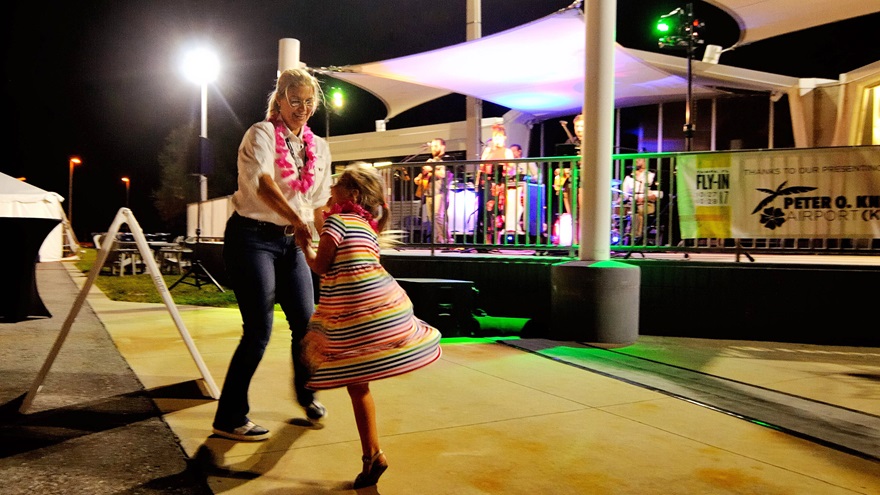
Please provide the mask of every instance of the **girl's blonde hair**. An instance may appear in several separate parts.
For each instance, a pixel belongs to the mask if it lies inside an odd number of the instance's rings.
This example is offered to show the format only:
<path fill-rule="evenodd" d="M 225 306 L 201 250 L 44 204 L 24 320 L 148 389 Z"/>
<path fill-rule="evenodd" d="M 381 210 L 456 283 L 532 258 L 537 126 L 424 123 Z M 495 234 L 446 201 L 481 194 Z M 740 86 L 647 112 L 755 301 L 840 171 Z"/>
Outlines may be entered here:
<path fill-rule="evenodd" d="M 301 68 L 295 69 L 288 69 L 282 72 L 277 80 L 275 89 L 269 94 L 267 108 L 266 119 L 270 121 L 274 120 L 280 113 L 280 100 L 287 97 L 288 89 L 292 87 L 310 87 L 313 91 L 316 104 L 312 109 L 312 115 L 316 111 L 320 103 L 323 99 L 323 93 L 319 81 L 305 69 Z"/>
<path fill-rule="evenodd" d="M 357 203 L 372 215 L 378 225 L 378 230 L 380 234 L 385 231 L 391 218 L 389 209 L 385 199 L 383 180 L 377 170 L 369 164 L 362 162 L 358 162 L 348 165 L 337 179 L 335 185 L 351 192 L 356 192 Z"/>

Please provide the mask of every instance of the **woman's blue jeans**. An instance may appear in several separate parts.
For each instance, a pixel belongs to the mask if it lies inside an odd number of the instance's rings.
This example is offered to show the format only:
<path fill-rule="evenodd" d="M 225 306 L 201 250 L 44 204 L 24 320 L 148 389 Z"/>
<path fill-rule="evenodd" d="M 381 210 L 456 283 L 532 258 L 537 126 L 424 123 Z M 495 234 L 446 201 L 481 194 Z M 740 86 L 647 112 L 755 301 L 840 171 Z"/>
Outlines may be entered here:
<path fill-rule="evenodd" d="M 294 376 L 294 387 L 298 403 L 306 407 L 314 398 L 314 392 L 304 388 L 309 374 L 301 358 L 301 342 L 315 306 L 311 273 L 302 252 L 296 244 L 294 236 L 287 236 L 279 229 L 233 214 L 226 226 L 223 255 L 228 278 L 237 300 L 243 323 L 242 337 L 232 357 L 224 383 L 214 420 L 214 428 L 234 429 L 247 423 L 249 410 L 248 391 L 251 380 L 262 358 L 271 335 L 275 303 L 280 304 L 288 322 L 291 333 L 291 346 Z"/>

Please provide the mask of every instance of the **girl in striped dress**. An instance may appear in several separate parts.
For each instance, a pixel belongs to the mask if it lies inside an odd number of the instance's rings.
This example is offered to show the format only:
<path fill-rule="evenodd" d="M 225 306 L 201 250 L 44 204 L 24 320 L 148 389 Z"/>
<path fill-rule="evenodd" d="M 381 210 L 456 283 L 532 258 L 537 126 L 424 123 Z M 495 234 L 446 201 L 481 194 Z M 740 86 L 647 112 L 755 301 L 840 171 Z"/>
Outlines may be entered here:
<path fill-rule="evenodd" d="M 330 211 L 326 216 L 317 251 L 313 249 L 308 233 L 297 233 L 298 240 L 313 271 L 321 275 L 320 299 L 303 343 L 305 361 L 312 372 L 306 387 L 317 390 L 346 386 L 351 399 L 362 448 L 363 469 L 354 482 L 355 488 L 375 485 L 388 464 L 379 444 L 374 405 L 368 382 L 409 372 L 436 361 L 441 355 L 439 331 L 414 316 L 411 300 L 379 261 L 379 235 L 389 223 L 389 211 L 384 199 L 384 191 L 379 173 L 369 165 L 357 164 L 347 168 L 331 188 Z"/>

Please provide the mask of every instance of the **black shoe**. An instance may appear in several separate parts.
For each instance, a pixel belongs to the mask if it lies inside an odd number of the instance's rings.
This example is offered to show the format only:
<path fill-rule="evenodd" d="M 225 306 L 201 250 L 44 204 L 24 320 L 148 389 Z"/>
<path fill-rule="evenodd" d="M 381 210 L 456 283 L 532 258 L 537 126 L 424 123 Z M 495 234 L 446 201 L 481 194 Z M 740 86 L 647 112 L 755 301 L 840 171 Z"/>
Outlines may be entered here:
<path fill-rule="evenodd" d="M 212 431 L 215 434 L 229 439 L 241 441 L 261 441 L 267 439 L 269 436 L 269 430 L 253 423 L 252 421 L 248 421 L 245 425 L 230 430 L 226 430 L 215 427 Z"/>
<path fill-rule="evenodd" d="M 376 485 L 381 476 L 388 467 L 387 461 L 382 450 L 380 450 L 372 456 L 362 456 L 363 466 L 363 471 L 358 474 L 353 484 L 353 489 L 358 489 Z"/>
<path fill-rule="evenodd" d="M 325 407 L 321 403 L 314 399 L 309 405 L 304 407 L 307 416 L 309 420 L 314 421 L 319 421 L 327 416 L 327 411 Z"/>

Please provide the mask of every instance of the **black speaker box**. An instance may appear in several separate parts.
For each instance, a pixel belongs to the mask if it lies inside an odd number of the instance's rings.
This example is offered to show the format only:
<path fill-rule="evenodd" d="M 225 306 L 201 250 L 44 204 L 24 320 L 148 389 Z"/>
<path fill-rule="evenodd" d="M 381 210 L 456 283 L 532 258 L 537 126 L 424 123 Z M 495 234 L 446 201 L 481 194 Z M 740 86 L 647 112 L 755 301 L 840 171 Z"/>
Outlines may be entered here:
<path fill-rule="evenodd" d="M 476 298 L 478 292 L 472 281 L 425 278 L 400 278 L 396 280 L 406 292 L 413 303 L 415 315 L 431 325 L 439 329 L 443 337 L 474 336 L 479 332 L 479 324 L 473 315 Z"/>

